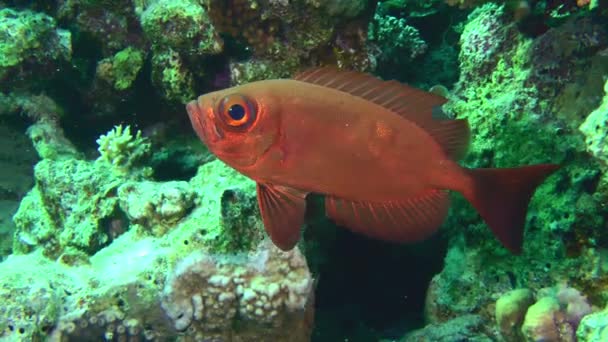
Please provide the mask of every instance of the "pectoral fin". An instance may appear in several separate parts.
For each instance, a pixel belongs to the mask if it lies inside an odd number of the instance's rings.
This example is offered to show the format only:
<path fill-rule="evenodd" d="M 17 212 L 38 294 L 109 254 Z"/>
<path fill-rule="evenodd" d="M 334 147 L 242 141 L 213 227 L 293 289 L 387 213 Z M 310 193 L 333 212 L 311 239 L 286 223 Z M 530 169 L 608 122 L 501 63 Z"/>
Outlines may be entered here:
<path fill-rule="evenodd" d="M 275 185 L 257 183 L 257 195 L 260 211 L 264 225 L 266 231 L 275 245 L 283 250 L 291 250 L 299 240 L 301 227 L 304 222 L 306 207 L 306 193 L 299 190 L 287 187 Z"/>

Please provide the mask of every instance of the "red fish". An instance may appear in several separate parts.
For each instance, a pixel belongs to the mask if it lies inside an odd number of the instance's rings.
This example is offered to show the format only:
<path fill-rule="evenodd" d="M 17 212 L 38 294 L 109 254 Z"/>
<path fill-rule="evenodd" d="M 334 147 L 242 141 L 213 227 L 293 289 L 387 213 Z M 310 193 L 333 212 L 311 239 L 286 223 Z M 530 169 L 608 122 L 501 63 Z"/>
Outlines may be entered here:
<path fill-rule="evenodd" d="M 187 111 L 194 129 L 199 137 L 218 158 L 238 171 L 257 182 L 257 197 L 265 229 L 276 246 L 284 250 L 292 249 L 300 238 L 300 230 L 305 218 L 306 197 L 309 193 L 324 194 L 326 215 L 342 226 L 376 239 L 397 242 L 412 242 L 427 238 L 439 228 L 447 214 L 449 204 L 447 190 L 460 192 L 474 206 L 502 244 L 513 253 L 521 252 L 526 213 L 529 201 L 537 186 L 559 166 L 552 164 L 541 164 L 514 168 L 468 169 L 459 166 L 456 161 L 464 154 L 469 142 L 469 128 L 466 120 L 437 119 L 432 110 L 446 102 L 445 98 L 392 81 L 382 81 L 368 74 L 342 71 L 332 68 L 320 68 L 304 72 L 292 79 L 265 80 L 206 94 L 187 104 Z"/>

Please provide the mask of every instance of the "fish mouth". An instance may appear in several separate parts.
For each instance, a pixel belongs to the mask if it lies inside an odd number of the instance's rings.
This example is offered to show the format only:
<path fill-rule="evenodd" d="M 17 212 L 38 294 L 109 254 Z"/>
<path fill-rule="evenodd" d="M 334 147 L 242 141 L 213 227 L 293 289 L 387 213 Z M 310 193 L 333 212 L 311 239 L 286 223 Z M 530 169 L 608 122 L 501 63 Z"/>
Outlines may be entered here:
<path fill-rule="evenodd" d="M 224 136 L 223 132 L 214 122 L 212 113 L 205 113 L 199 104 L 199 101 L 193 100 L 186 105 L 186 109 L 194 130 L 202 141 L 208 146 L 221 140 Z"/>

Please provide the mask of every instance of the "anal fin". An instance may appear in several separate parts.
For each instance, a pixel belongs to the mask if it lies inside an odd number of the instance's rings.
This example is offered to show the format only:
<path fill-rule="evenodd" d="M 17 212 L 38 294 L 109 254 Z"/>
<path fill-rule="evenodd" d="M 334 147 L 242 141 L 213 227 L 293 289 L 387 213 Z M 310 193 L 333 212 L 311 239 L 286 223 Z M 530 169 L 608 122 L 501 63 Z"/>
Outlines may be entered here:
<path fill-rule="evenodd" d="M 443 222 L 448 212 L 449 200 L 447 191 L 431 189 L 419 194 L 396 202 L 379 202 L 351 201 L 329 196 L 325 199 L 326 215 L 338 224 L 355 232 L 380 240 L 394 242 L 413 242 L 422 240 L 433 234 Z"/>
<path fill-rule="evenodd" d="M 257 193 L 258 203 L 265 229 L 268 234 L 275 245 L 283 250 L 291 250 L 297 243 L 300 237 L 301 226 L 304 222 L 306 207 L 306 197 L 307 193 L 288 187 L 257 183 Z"/>

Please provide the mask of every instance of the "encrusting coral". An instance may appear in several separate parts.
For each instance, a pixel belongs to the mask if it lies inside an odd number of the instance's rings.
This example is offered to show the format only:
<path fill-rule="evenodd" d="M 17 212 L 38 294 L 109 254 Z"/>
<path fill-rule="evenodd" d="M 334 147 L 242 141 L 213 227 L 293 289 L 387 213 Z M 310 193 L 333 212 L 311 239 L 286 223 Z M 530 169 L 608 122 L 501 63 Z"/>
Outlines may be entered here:
<path fill-rule="evenodd" d="M 263 333 L 264 339 L 270 339 L 274 341 L 309 341 L 310 316 L 311 311 L 313 284 L 304 258 L 297 249 L 286 253 L 281 252 L 269 241 L 264 241 L 264 246 L 248 256 L 235 256 L 228 259 L 202 253 L 195 253 L 182 260 L 167 281 L 163 294 L 162 307 L 172 320 L 176 330 L 185 331 L 196 340 L 207 339 L 227 341 L 235 334 L 251 339 L 261 337 L 258 328 L 251 329 L 246 322 L 259 322 L 268 327 L 268 331 Z M 235 321 L 241 321 L 243 328 L 234 330 L 233 325 Z"/>

